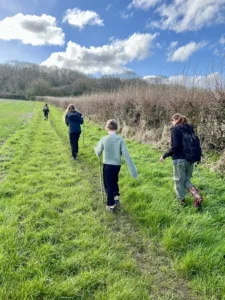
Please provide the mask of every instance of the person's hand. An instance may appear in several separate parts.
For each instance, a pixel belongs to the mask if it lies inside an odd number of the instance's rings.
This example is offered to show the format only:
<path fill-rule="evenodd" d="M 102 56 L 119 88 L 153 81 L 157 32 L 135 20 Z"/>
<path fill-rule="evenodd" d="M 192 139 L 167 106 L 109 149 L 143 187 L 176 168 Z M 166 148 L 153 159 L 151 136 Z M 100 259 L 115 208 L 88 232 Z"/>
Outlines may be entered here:
<path fill-rule="evenodd" d="M 160 162 L 164 162 L 164 159 L 162 155 L 160 158 Z"/>

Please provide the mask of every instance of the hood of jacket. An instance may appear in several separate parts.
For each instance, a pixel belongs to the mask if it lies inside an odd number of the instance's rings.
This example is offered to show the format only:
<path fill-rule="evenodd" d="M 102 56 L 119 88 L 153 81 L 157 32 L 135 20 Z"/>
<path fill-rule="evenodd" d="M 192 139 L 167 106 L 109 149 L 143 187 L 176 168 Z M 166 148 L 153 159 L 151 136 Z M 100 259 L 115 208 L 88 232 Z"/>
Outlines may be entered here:
<path fill-rule="evenodd" d="M 68 119 L 72 121 L 80 120 L 81 114 L 79 112 L 75 111 L 73 112 L 69 112 L 67 115 Z"/>
<path fill-rule="evenodd" d="M 194 129 L 192 125 L 188 124 L 176 124 L 174 127 L 182 132 L 187 132 L 191 134 L 192 133 L 194 133 Z"/>

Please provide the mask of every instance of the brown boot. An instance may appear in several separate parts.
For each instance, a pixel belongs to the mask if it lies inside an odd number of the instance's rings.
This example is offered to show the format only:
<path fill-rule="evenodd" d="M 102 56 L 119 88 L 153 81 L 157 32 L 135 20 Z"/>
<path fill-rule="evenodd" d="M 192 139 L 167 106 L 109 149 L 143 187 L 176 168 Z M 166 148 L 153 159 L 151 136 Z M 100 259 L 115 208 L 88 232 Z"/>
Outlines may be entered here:
<path fill-rule="evenodd" d="M 196 208 L 200 208 L 202 204 L 203 200 L 203 198 L 198 189 L 195 188 L 197 187 L 191 186 L 193 187 L 189 188 L 189 190 L 194 200 L 194 203 L 193 203 Z"/>

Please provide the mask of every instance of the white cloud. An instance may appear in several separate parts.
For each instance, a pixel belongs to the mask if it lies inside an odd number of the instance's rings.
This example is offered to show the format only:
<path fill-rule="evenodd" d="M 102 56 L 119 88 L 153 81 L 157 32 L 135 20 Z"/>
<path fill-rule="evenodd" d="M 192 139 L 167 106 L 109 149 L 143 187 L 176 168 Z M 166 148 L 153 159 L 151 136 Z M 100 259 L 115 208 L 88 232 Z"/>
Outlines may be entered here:
<path fill-rule="evenodd" d="M 169 4 L 164 4 L 159 6 L 156 11 L 161 16 L 161 20 L 152 22 L 151 26 L 159 28 L 163 30 L 168 29 L 174 30 L 175 32 L 192 31 L 198 30 L 204 27 L 207 27 L 215 23 L 225 23 L 225 16 L 224 18 L 225 11 L 225 0 L 188 0 L 174 0 Z"/>
<path fill-rule="evenodd" d="M 153 84 L 166 84 L 183 85 L 187 87 L 193 87 L 204 88 L 215 89 L 217 85 L 222 86 L 225 84 L 225 79 L 217 72 L 202 76 L 193 76 L 179 75 L 167 77 L 163 76 L 159 76 L 151 75 L 143 77 L 148 83 Z"/>
<path fill-rule="evenodd" d="M 151 28 L 152 26 L 152 22 L 150 17 L 146 22 L 145 27 L 147 28 Z"/>
<path fill-rule="evenodd" d="M 96 12 L 87 10 L 88 11 L 81 11 L 80 9 L 76 8 L 72 9 L 69 9 L 67 10 L 63 19 L 63 22 L 68 22 L 69 24 L 79 28 L 82 29 L 87 25 L 91 25 L 104 26 L 103 20 L 100 17 Z"/>
<path fill-rule="evenodd" d="M 147 75 L 149 76 L 145 76 L 142 78 L 148 82 L 148 83 L 153 84 L 168 84 L 168 78 L 163 76 L 151 75 Z"/>
<path fill-rule="evenodd" d="M 140 9 L 147 10 L 151 7 L 155 6 L 158 3 L 162 1 L 160 0 L 132 0 L 132 3 L 129 4 L 128 8 L 132 8 L 133 7 Z"/>
<path fill-rule="evenodd" d="M 220 54 L 220 52 L 216 47 L 213 52 L 214 55 L 219 56 Z"/>
<path fill-rule="evenodd" d="M 169 48 L 167 49 L 171 50 L 175 48 L 177 46 L 178 42 L 176 41 L 172 41 L 170 44 Z"/>
<path fill-rule="evenodd" d="M 220 39 L 219 42 L 222 46 L 223 45 L 225 44 L 225 35 L 223 34 Z"/>
<path fill-rule="evenodd" d="M 42 16 L 28 15 L 24 15 L 20 13 L 12 17 L 8 17 L 0 21 L 0 39 L 9 41 L 10 40 L 21 40 L 25 44 L 31 44 L 35 46 L 43 45 L 47 44 L 54 45 L 64 45 L 64 34 L 61 28 L 56 27 L 56 19 L 51 16 L 43 14 Z"/>
<path fill-rule="evenodd" d="M 186 61 L 193 53 L 202 48 L 207 44 L 204 42 L 199 43 L 191 42 L 190 43 L 184 46 L 180 47 L 177 49 L 173 51 L 173 48 L 168 54 L 168 61 Z"/>
<path fill-rule="evenodd" d="M 113 40 L 110 44 L 99 47 L 94 47 L 86 48 L 70 41 L 67 45 L 65 52 L 58 52 L 52 53 L 48 59 L 41 64 L 43 65 L 52 66 L 56 66 L 60 68 L 67 68 L 79 71 L 88 74 L 94 74 L 98 73 L 107 74 L 120 73 L 120 74 L 128 72 L 128 69 L 124 66 L 136 59 L 140 60 L 150 56 L 150 49 L 153 45 L 153 41 L 159 33 L 151 34 L 145 34 L 135 33 L 126 40 Z"/>
<path fill-rule="evenodd" d="M 133 17 L 134 13 L 133 12 L 131 13 L 127 13 L 123 12 L 120 14 L 121 18 L 121 19 L 126 20 Z"/>
<path fill-rule="evenodd" d="M 110 11 L 109 10 L 112 6 L 112 4 L 110 4 L 106 7 L 106 11 Z"/>
<path fill-rule="evenodd" d="M 219 85 L 223 85 L 224 78 L 223 80 L 221 76 L 218 72 L 216 72 L 208 75 L 202 76 L 188 76 L 182 75 L 172 76 L 168 78 L 168 82 L 171 84 L 180 84 L 184 85 L 188 87 L 193 87 L 206 88 L 215 89 L 215 88 L 219 83 Z"/>

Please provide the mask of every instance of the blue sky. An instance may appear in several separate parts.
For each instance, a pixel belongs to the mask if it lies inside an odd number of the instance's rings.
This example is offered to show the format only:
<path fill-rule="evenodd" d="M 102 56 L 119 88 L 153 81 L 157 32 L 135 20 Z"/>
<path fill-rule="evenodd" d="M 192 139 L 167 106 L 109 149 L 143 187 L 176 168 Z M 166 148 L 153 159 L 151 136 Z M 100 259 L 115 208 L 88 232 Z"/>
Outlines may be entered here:
<path fill-rule="evenodd" d="M 66 67 L 89 74 L 96 75 L 120 74 L 134 72 L 140 77 L 162 75 L 170 77 L 181 74 L 204 76 L 213 72 L 219 71 L 225 52 L 225 0 L 92 0 L 13 0 L 9 1 L 0 0 L 0 63 L 12 60 L 27 61 L 50 66 Z"/>

